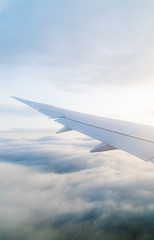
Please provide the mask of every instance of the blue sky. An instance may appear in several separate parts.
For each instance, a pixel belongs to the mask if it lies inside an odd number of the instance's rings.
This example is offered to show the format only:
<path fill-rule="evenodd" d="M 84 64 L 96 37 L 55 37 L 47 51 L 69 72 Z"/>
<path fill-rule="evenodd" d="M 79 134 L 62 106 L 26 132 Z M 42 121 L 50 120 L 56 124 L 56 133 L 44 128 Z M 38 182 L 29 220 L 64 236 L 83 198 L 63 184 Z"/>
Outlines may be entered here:
<path fill-rule="evenodd" d="M 0 108 L 4 110 L 1 116 L 1 130 L 17 127 L 30 127 L 35 128 L 37 118 L 37 127 L 43 128 L 41 117 L 35 118 L 33 112 L 20 105 L 10 98 L 12 95 L 84 112 L 110 117 L 152 124 L 154 119 L 153 108 L 154 101 L 153 97 L 154 77 L 153 66 L 154 19 L 153 15 L 154 5 L 153 1 L 106 1 L 44 1 L 40 0 L 36 1 L 11 1 L 7 0 L 5 1 L 0 1 L 0 67 L 1 73 L 0 84 L 1 94 L 0 99 L 1 103 Z M 14 109 L 14 115 L 10 112 L 10 108 Z M 20 115 L 20 122 L 16 123 L 19 116 Z M 11 116 L 11 122 L 6 119 Z M 46 123 L 47 129 L 51 123 Z M 27 119 L 23 116 L 27 114 Z M 29 115 L 33 114 L 33 118 Z"/>

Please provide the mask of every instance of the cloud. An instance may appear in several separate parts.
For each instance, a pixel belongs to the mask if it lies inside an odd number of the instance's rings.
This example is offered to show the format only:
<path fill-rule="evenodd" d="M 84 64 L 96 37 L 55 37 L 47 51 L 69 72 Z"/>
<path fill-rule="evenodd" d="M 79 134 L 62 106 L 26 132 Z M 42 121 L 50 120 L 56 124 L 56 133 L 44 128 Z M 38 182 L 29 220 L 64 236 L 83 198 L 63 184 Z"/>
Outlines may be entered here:
<path fill-rule="evenodd" d="M 146 163 L 123 152 L 115 152 L 91 154 L 86 150 L 88 144 L 95 144 L 90 141 L 88 143 L 81 139 L 68 139 L 61 137 L 50 137 L 46 135 L 39 138 L 12 138 L 0 143 L 3 150 L 0 151 L 1 162 L 0 163 L 0 219 L 1 223 L 0 228 L 0 237 L 4 239 L 32 239 L 37 238 L 41 240 L 56 239 L 126 239 L 147 239 L 147 236 L 152 239 L 154 232 L 153 222 L 154 218 L 154 207 L 153 203 L 154 199 L 153 174 L 154 167 L 151 163 Z"/>
<path fill-rule="evenodd" d="M 76 142 L 70 146 L 70 141 L 69 143 L 66 139 L 65 142 L 57 141 L 59 139 L 56 137 L 47 136 L 33 139 L 20 138 L 22 139 L 2 138 L 1 137 L 0 142 L 3 147 L 0 153 L 0 158 L 6 161 L 21 164 L 28 166 L 33 166 L 45 171 L 61 173 L 67 173 L 79 171 L 88 168 L 92 167 L 87 162 L 80 159 L 80 153 L 71 155 L 69 157 L 69 151 L 73 152 L 75 150 L 75 146 Z M 85 143 L 77 143 L 78 147 L 82 146 L 82 148 L 87 146 L 91 147 L 91 142 Z M 62 147 L 63 148 L 66 147 L 61 154 L 59 151 Z M 7 148 L 4 147 L 7 142 Z"/>

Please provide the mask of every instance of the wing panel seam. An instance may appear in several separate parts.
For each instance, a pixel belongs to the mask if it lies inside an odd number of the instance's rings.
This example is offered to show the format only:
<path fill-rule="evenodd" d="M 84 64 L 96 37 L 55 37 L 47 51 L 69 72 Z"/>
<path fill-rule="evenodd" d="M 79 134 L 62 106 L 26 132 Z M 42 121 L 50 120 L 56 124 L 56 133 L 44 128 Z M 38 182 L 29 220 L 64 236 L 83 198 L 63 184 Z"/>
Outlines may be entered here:
<path fill-rule="evenodd" d="M 72 121 L 83 124 L 93 127 L 95 127 L 95 128 L 103 130 L 114 133 L 125 136 L 133 138 L 139 140 L 151 143 L 154 143 L 154 142 L 146 139 L 141 138 L 126 134 L 119 132 L 104 128 L 100 127 L 90 124 L 86 123 L 76 120 L 66 117 L 59 117 L 61 118 L 65 118 Z"/>

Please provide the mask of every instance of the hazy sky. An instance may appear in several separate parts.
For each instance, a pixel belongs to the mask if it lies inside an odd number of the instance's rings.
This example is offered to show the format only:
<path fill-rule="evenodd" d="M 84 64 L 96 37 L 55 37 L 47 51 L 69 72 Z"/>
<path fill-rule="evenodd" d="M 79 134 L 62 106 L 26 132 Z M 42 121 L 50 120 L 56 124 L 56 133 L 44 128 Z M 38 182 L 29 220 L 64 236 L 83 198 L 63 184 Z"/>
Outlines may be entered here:
<path fill-rule="evenodd" d="M 44 123 L 45 119 L 36 114 L 31 110 L 21 104 L 10 98 L 12 95 L 84 112 L 105 116 L 136 121 L 146 123 L 153 124 L 154 118 L 154 112 L 153 108 L 154 104 L 153 92 L 154 86 L 154 72 L 153 68 L 154 58 L 154 0 L 131 0 L 127 1 L 119 0 L 112 0 L 106 1 L 98 0 L 94 1 L 88 0 L 49 0 L 0 0 L 0 91 L 1 89 L 0 100 L 1 130 L 18 127 L 23 128 L 29 127 L 36 128 L 48 128 L 52 124 L 49 120 Z"/>

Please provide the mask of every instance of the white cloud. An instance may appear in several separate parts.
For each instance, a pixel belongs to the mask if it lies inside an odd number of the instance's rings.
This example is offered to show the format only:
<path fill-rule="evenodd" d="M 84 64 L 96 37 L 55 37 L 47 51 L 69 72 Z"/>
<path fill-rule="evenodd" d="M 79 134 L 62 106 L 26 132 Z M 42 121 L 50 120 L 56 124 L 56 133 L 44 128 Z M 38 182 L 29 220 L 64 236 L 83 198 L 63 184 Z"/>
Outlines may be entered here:
<path fill-rule="evenodd" d="M 146 239 L 147 232 L 151 237 L 153 233 L 153 225 L 154 211 L 153 201 L 154 197 L 153 176 L 154 165 L 150 163 L 146 163 L 123 152 L 119 151 L 108 153 L 90 154 L 84 148 L 88 143 L 90 147 L 91 141 L 87 142 L 81 139 L 76 140 L 63 138 L 49 138 L 14 139 L 10 139 L 6 142 L 2 140 L 0 145 L 4 148 L 0 153 L 1 160 L 0 165 L 0 218 L 1 222 L 0 229 L 0 236 L 27 239 L 36 238 L 38 235 L 40 240 L 45 239 L 51 239 L 51 233 L 57 239 L 67 239 L 72 236 L 77 232 L 80 239 L 100 239 L 102 236 L 106 239 L 115 239 L 124 235 L 131 239 L 135 231 L 138 236 Z M 74 165 L 74 169 L 70 173 L 69 168 Z M 65 171 L 61 171 L 61 166 L 65 166 Z M 59 171 L 54 171 L 56 166 Z M 44 165 L 48 168 L 39 167 Z M 75 167 L 80 165 L 80 169 Z M 108 229 L 106 233 L 104 229 Z M 108 235 L 108 231 L 112 236 Z"/>
<path fill-rule="evenodd" d="M 119 216 L 115 226 L 116 229 L 122 231 L 121 224 L 125 218 L 127 229 L 124 234 L 129 234 L 133 229 L 131 226 L 131 219 L 127 217 L 128 213 L 135 223 L 135 228 L 139 235 L 147 231 L 143 227 L 143 232 L 139 234 L 139 228 L 141 224 L 139 219 L 144 213 L 149 222 L 150 216 L 153 215 L 153 200 L 154 196 L 153 179 L 153 174 L 154 166 L 150 163 L 146 163 L 125 153 L 116 151 L 109 153 L 90 154 L 83 149 L 88 145 L 91 146 L 91 142 L 87 142 L 81 139 L 72 141 L 72 139 L 66 141 L 65 137 L 60 139 L 56 138 L 48 137 L 36 139 L 8 139 L 8 141 L 1 140 L 1 145 L 3 149 L 0 153 L 1 160 L 0 167 L 0 194 L 1 198 L 0 205 L 0 218 L 2 223 L 0 226 L 0 233 L 8 237 L 13 235 L 15 237 L 24 236 L 27 240 L 31 233 L 35 236 L 45 234 L 47 240 L 52 233 L 60 239 L 62 235 L 73 234 L 76 228 L 78 229 L 80 236 L 84 236 L 80 228 L 89 228 L 90 223 L 92 234 L 97 233 L 98 229 L 108 227 L 111 232 L 113 231 L 112 223 L 114 216 Z M 72 230 L 68 228 L 73 220 L 75 226 L 72 226 Z M 153 221 L 148 224 L 151 229 Z M 73 172 L 69 169 L 73 167 Z M 96 225 L 92 225 L 94 220 Z M 111 233 L 115 236 L 117 233 Z M 89 236 L 87 231 L 86 236 Z"/>

